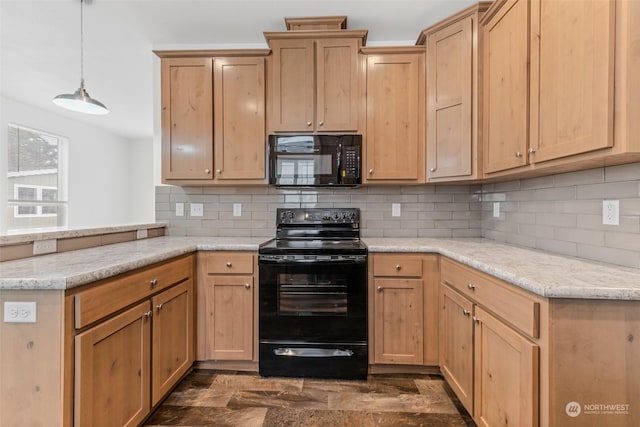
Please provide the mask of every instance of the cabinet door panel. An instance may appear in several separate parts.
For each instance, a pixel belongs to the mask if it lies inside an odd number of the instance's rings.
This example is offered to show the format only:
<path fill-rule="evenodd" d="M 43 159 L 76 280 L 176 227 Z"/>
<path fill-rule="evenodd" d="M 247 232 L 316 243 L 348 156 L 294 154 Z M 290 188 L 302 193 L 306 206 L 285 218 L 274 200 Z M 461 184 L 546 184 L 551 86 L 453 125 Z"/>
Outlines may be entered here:
<path fill-rule="evenodd" d="M 473 19 L 469 17 L 431 36 L 427 40 L 427 161 L 430 178 L 436 178 L 471 175 L 472 171 L 472 94 L 472 64 L 473 56 L 472 31 Z"/>
<path fill-rule="evenodd" d="M 212 97 L 212 74 L 211 59 L 179 59 L 162 59 L 162 115 L 163 179 L 212 179 L 213 160 Z"/>
<path fill-rule="evenodd" d="M 272 81 L 272 98 L 270 122 L 274 131 L 309 131 L 313 129 L 315 100 L 314 96 L 315 70 L 314 40 L 271 40 L 271 46 L 273 53 Z"/>
<path fill-rule="evenodd" d="M 473 314 L 473 304 L 468 300 L 446 286 L 442 285 L 440 299 L 440 331 L 439 358 L 440 368 L 444 377 L 468 412 L 473 416 L 473 324 L 471 318 Z"/>
<path fill-rule="evenodd" d="M 162 398 L 191 367 L 193 360 L 193 322 L 192 293 L 193 283 L 190 279 L 152 298 L 153 315 L 152 400 L 152 406 L 158 403 Z"/>
<path fill-rule="evenodd" d="M 515 425 L 523 427 L 538 426 L 539 347 L 532 343 L 481 308 L 476 307 L 475 312 L 477 320 L 475 328 L 475 393 L 474 418 L 480 426 L 492 426 Z"/>
<path fill-rule="evenodd" d="M 416 183 L 425 181 L 424 170 L 424 99 L 421 94 L 424 88 L 424 54 L 384 54 L 367 57 L 367 81 L 366 158 L 367 180 L 397 180 Z"/>
<path fill-rule="evenodd" d="M 253 276 L 210 276 L 205 279 L 205 298 L 206 328 L 207 332 L 206 341 L 206 358 L 212 360 L 253 360 L 253 309 L 254 287 Z"/>
<path fill-rule="evenodd" d="M 265 115 L 264 58 L 215 58 L 214 62 L 215 140 L 215 167 L 216 179 L 265 179 Z"/>
<path fill-rule="evenodd" d="M 529 5 L 527 0 L 511 0 L 484 26 L 485 65 L 484 69 L 485 77 L 484 94 L 485 98 L 484 121 L 485 140 L 484 149 L 486 172 L 495 172 L 521 166 L 527 164 L 528 130 L 529 121 L 528 96 L 529 83 L 528 76 L 529 46 L 528 37 L 528 27 Z"/>
<path fill-rule="evenodd" d="M 316 42 L 317 70 L 317 88 L 316 92 L 317 102 L 316 131 L 356 131 L 358 127 L 358 111 L 359 107 L 358 92 L 359 73 L 358 64 L 358 39 L 321 39 Z"/>
<path fill-rule="evenodd" d="M 421 279 L 375 279 L 374 322 L 375 335 L 374 342 L 374 363 L 411 364 L 423 364 L 423 283 Z"/>
<path fill-rule="evenodd" d="M 76 427 L 85 426 L 99 427 L 106 426 L 137 426 L 146 416 L 150 409 L 150 318 L 143 315 L 150 311 L 150 303 L 146 301 L 118 315 L 75 337 L 75 414 L 74 418 Z"/>
<path fill-rule="evenodd" d="M 532 5 L 531 100 L 532 118 L 531 144 L 535 151 L 530 160 L 538 162 L 613 146 L 614 46 L 615 2 L 595 0 L 576 1 L 547 1 L 533 0 Z"/>

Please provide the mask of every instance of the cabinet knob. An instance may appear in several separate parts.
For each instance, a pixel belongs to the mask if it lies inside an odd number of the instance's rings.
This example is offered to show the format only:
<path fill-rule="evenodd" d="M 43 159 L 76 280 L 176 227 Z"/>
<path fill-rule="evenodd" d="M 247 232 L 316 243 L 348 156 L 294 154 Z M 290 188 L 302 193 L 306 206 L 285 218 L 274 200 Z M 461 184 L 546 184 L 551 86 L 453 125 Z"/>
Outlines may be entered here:
<path fill-rule="evenodd" d="M 154 279 L 150 281 L 150 283 L 151 287 L 155 287 L 156 286 L 158 282 L 157 279 Z"/>
<path fill-rule="evenodd" d="M 152 317 L 153 314 L 152 311 L 148 311 L 143 314 L 143 318 L 144 318 L 148 319 Z"/>
<path fill-rule="evenodd" d="M 434 168 L 433 166 L 431 169 L 430 167 L 430 172 L 435 172 L 436 170 L 435 166 Z"/>
<path fill-rule="evenodd" d="M 252 286 L 248 283 L 247 283 L 243 286 L 247 289 L 250 289 L 251 287 Z"/>
<path fill-rule="evenodd" d="M 370 173 L 372 175 L 374 172 L 373 168 L 372 170 L 371 168 L 369 171 L 369 175 Z"/>
<path fill-rule="evenodd" d="M 156 307 L 157 311 L 160 311 L 162 309 L 163 305 L 162 303 L 158 304 Z"/>
<path fill-rule="evenodd" d="M 474 291 L 476 287 L 474 284 L 470 283 L 468 283 L 467 288 L 470 290 Z"/>
<path fill-rule="evenodd" d="M 473 322 L 477 324 L 480 323 L 480 319 L 478 317 L 474 316 L 472 318 Z"/>
<path fill-rule="evenodd" d="M 463 309 L 463 315 L 467 317 L 469 317 L 470 313 L 470 311 L 465 309 Z"/>
<path fill-rule="evenodd" d="M 210 169 L 206 169 L 204 170 L 205 174 L 210 174 L 211 173 Z"/>
<path fill-rule="evenodd" d="M 400 266 L 402 265 L 398 264 L 395 266 L 395 270 L 398 271 L 400 271 L 402 267 Z"/>
<path fill-rule="evenodd" d="M 519 158 L 523 156 L 524 155 L 520 152 L 518 151 L 515 153 L 515 157 Z"/>
<path fill-rule="evenodd" d="M 379 293 L 383 291 L 383 287 L 382 286 L 378 286 L 376 289 Z"/>
<path fill-rule="evenodd" d="M 232 268 L 232 262 L 229 261 L 226 263 L 226 267 L 230 268 L 231 266 Z"/>
<path fill-rule="evenodd" d="M 533 154 L 537 151 L 533 148 L 530 148 L 526 151 L 530 154 Z"/>
<path fill-rule="evenodd" d="M 319 126 L 323 126 L 324 124 L 323 120 L 322 122 L 321 120 L 319 123 Z"/>
<path fill-rule="evenodd" d="M 307 127 L 311 127 L 312 126 L 312 122 L 308 121 L 309 122 L 306 122 Z"/>
<path fill-rule="evenodd" d="M 221 174 L 222 170 L 220 169 L 216 169 L 216 173 L 219 174 Z"/>

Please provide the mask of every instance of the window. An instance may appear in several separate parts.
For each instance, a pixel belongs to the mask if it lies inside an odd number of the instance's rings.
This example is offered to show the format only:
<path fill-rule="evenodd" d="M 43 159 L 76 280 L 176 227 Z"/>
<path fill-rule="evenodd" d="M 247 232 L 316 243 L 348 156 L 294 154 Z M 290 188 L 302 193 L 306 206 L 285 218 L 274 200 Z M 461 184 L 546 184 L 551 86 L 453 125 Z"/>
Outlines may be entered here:
<path fill-rule="evenodd" d="M 7 227 L 8 231 L 25 229 L 67 226 L 66 201 L 66 153 L 67 139 L 43 132 L 14 125 L 9 125 L 8 134 L 8 198 Z"/>

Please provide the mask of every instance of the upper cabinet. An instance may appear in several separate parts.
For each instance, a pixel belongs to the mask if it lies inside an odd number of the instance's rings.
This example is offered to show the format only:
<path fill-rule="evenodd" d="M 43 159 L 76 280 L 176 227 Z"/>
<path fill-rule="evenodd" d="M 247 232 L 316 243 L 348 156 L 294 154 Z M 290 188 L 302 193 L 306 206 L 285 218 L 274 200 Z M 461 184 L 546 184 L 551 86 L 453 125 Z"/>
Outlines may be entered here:
<path fill-rule="evenodd" d="M 542 171 L 559 172 L 639 160 L 638 125 L 630 122 L 631 113 L 638 110 L 638 85 L 629 77 L 640 73 L 639 62 L 631 53 L 640 40 L 639 31 L 630 23 L 640 20 L 639 2 L 603 1 L 500 0 L 489 9 L 483 19 L 484 65 L 484 83 L 483 124 L 485 171 L 488 177 L 513 173 Z M 636 96 L 631 95 L 635 86 Z"/>
<path fill-rule="evenodd" d="M 162 182 L 185 185 L 248 184 L 264 183 L 266 178 L 265 141 L 265 60 L 268 50 L 232 51 L 156 52 L 162 59 L 161 81 L 162 86 Z"/>
<path fill-rule="evenodd" d="M 479 35 L 479 20 L 489 6 L 490 2 L 481 2 L 433 26 L 423 30 L 417 42 L 418 45 L 426 45 L 426 78 L 427 126 L 426 143 L 427 181 L 432 182 L 457 181 L 481 178 L 482 169 L 481 154 L 482 150 L 479 143 L 480 125 L 479 118 L 480 114 L 479 65 L 478 56 L 481 46 Z"/>
<path fill-rule="evenodd" d="M 339 30 L 312 30 L 263 33 L 272 51 L 269 70 L 269 102 L 268 125 L 269 133 L 278 132 L 357 132 L 359 128 L 360 92 L 360 77 L 361 73 L 358 50 L 365 43 L 367 32 L 363 30 Z"/>
<path fill-rule="evenodd" d="M 396 48 L 374 47 L 361 49 L 366 59 L 366 131 L 365 135 L 366 155 L 363 166 L 367 183 L 417 184 L 425 182 L 424 164 L 425 154 L 425 55 L 423 47 L 402 47 Z"/>

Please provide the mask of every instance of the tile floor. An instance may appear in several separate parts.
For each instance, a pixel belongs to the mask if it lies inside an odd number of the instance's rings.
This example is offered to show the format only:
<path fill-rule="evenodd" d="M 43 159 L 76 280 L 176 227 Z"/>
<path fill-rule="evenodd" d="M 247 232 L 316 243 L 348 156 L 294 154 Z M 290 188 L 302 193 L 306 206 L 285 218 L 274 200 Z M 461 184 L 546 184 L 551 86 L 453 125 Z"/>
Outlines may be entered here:
<path fill-rule="evenodd" d="M 302 426 L 306 427 L 361 426 L 380 426 L 471 427 L 475 425 L 442 378 L 434 375 L 373 375 L 366 381 L 325 380 L 286 378 L 261 378 L 255 373 L 242 373 L 205 370 L 196 370 L 187 376 L 148 420 L 145 426 L 250 426 L 263 427 Z"/>

